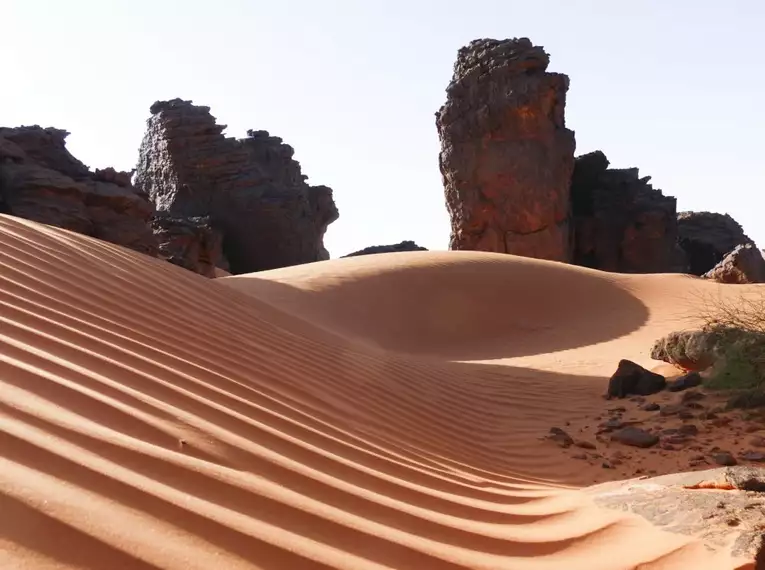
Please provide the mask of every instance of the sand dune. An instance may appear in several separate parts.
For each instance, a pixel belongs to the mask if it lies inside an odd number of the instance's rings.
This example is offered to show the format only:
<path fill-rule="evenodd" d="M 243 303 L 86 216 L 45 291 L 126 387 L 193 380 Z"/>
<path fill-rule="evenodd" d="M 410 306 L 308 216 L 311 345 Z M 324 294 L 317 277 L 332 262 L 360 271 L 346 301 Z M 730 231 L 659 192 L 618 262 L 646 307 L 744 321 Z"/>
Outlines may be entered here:
<path fill-rule="evenodd" d="M 552 424 L 601 410 L 605 379 L 622 356 L 647 364 L 650 341 L 688 319 L 698 295 L 741 293 L 688 277 L 611 275 L 552 263 L 489 254 L 416 252 L 350 258 L 251 275 L 210 280 L 165 263 L 90 238 L 0 215 L 0 569 L 307 569 L 460 568 L 524 569 L 736 568 L 736 561 L 710 556 L 702 542 L 656 529 L 642 519 L 598 508 L 577 487 L 619 477 L 619 473 L 585 468 L 539 440 Z"/>

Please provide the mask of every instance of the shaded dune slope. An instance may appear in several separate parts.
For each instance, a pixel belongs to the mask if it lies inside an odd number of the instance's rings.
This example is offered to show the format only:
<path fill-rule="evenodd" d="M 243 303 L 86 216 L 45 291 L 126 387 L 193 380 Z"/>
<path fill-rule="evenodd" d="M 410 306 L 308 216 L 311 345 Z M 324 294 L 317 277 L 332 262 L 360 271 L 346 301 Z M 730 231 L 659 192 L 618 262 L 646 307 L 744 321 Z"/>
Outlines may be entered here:
<path fill-rule="evenodd" d="M 0 219 L 0 568 L 26 569 L 393 568 L 601 569 L 620 568 L 733 568 L 729 561 L 711 560 L 701 543 L 657 530 L 639 519 L 597 509 L 579 492 L 563 487 L 579 483 L 577 469 L 551 458 L 536 438 L 562 410 L 597 408 L 602 377 L 567 375 L 511 363 L 452 362 L 480 358 L 508 356 L 541 358 L 544 350 L 571 351 L 643 329 L 652 312 L 637 292 L 614 277 L 549 264 L 461 257 L 453 264 L 441 254 L 410 261 L 414 272 L 407 278 L 406 259 L 377 255 L 379 268 L 365 257 L 312 266 L 317 273 L 332 268 L 323 285 L 272 273 L 261 278 L 209 280 L 168 264 L 83 236 L 5 216 Z M 504 291 L 542 290 L 553 276 L 583 306 L 591 287 L 612 310 L 624 309 L 623 321 L 596 313 L 591 337 L 569 340 L 553 326 L 586 317 L 588 311 L 551 300 L 550 316 L 534 322 L 534 307 L 507 297 L 501 311 L 467 299 L 469 280 L 481 282 L 486 300 L 497 301 Z M 399 322 L 357 325 L 343 300 L 373 300 L 384 290 L 433 292 L 453 275 L 455 287 L 442 299 L 390 316 L 410 323 L 409 338 Z M 472 314 L 490 323 L 501 342 L 483 333 L 495 356 L 480 356 L 481 342 L 467 332 Z M 385 315 L 395 310 L 397 299 L 390 297 L 378 307 Z M 381 318 L 369 312 L 356 320 Z"/>

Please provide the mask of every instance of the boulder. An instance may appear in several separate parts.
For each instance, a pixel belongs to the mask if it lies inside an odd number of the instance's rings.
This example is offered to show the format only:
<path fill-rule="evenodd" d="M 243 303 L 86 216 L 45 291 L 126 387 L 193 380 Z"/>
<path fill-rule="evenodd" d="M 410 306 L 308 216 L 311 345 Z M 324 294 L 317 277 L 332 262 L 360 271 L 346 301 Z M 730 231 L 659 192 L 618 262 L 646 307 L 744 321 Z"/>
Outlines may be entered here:
<path fill-rule="evenodd" d="M 652 187 L 649 176 L 641 177 L 637 168 L 617 169 L 609 168 L 609 161 L 600 150 L 576 158 L 571 185 L 571 194 L 574 236 L 573 263 L 602 270 L 625 273 L 685 272 L 686 266 L 683 254 L 677 243 L 676 199 L 665 195 L 661 191 Z"/>
<path fill-rule="evenodd" d="M 414 251 L 428 251 L 426 248 L 419 246 L 414 242 L 409 240 L 405 240 L 396 244 L 389 245 L 371 246 L 355 252 L 346 255 L 341 257 L 349 257 L 362 255 L 397 252 Z"/>
<path fill-rule="evenodd" d="M 750 243 L 737 246 L 729 253 L 713 268 L 701 276 L 720 283 L 737 284 L 765 283 L 765 261 L 760 250 L 754 245 Z"/>
<path fill-rule="evenodd" d="M 34 126 L 0 129 L 0 212 L 59 227 L 94 237 L 153 256 L 157 254 L 158 244 L 148 224 L 154 209 L 148 196 L 130 184 L 130 174 L 118 172 L 111 168 L 92 172 L 81 162 L 71 155 L 65 146 L 65 140 L 69 133 L 59 129 Z"/>
<path fill-rule="evenodd" d="M 210 278 L 216 277 L 216 268 L 227 270 L 227 263 L 222 252 L 222 235 L 211 226 L 209 217 L 178 217 L 170 215 L 165 212 L 158 212 L 151 218 L 151 227 L 159 243 L 159 257 L 180 266 Z"/>
<path fill-rule="evenodd" d="M 656 341 L 651 350 L 650 358 L 667 362 L 684 370 L 701 372 L 708 369 L 716 362 L 718 349 L 719 335 L 711 331 L 694 330 L 696 331 L 681 331 L 673 332 Z"/>
<path fill-rule="evenodd" d="M 575 146 L 574 133 L 565 127 L 564 110 L 569 81 L 566 75 L 546 72 L 550 59 L 542 47 L 534 46 L 528 38 L 502 40 L 478 39 L 459 49 L 452 79 L 446 90 L 447 101 L 435 115 L 441 146 L 439 161 L 451 223 L 450 249 L 497 252 L 562 261 L 570 261 L 569 192 Z"/>
<path fill-rule="evenodd" d="M 652 372 L 629 360 L 623 359 L 619 363 L 616 371 L 609 380 L 607 395 L 610 398 L 624 398 L 630 395 L 650 395 L 663 390 L 666 384 L 666 379 L 662 375 Z"/>
<path fill-rule="evenodd" d="M 714 268 L 728 253 L 739 245 L 754 243 L 745 233 L 741 227 L 730 215 L 708 212 L 680 212 L 678 216 L 678 238 L 679 244 L 685 252 L 689 263 L 689 272 L 694 275 L 701 276 Z"/>
<path fill-rule="evenodd" d="M 266 131 L 249 131 L 246 138 L 237 140 L 223 136 L 225 125 L 218 125 L 208 107 L 193 105 L 191 101 L 174 100 L 154 102 L 141 148 L 135 179 L 136 186 L 148 194 L 158 210 L 176 217 L 205 218 L 222 234 L 222 248 L 233 275 L 329 259 L 322 238 L 328 226 L 339 217 L 332 196 L 332 190 L 325 186 L 310 186 L 293 156 L 294 149 Z"/>

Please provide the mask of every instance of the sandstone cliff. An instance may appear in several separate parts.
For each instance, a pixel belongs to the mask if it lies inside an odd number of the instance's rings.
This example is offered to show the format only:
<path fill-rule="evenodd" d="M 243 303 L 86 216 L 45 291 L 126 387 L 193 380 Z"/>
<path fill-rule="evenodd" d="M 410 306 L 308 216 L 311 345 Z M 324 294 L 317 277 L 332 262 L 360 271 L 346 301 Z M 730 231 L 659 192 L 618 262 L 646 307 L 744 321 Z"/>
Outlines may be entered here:
<path fill-rule="evenodd" d="M 569 81 L 565 75 L 546 72 L 550 58 L 541 47 L 535 46 L 526 38 L 499 41 L 490 39 L 476 40 L 459 50 L 453 78 L 447 89 L 447 101 L 435 116 L 441 144 L 439 160 L 452 227 L 450 248 L 508 253 L 564 261 L 570 260 L 569 188 L 574 162 L 574 133 L 566 128 L 564 117 L 565 99 Z"/>
<path fill-rule="evenodd" d="M 130 174 L 117 172 L 111 168 L 92 172 L 81 162 L 71 155 L 65 146 L 65 140 L 69 133 L 63 130 L 36 126 L 25 126 L 16 128 L 0 128 L 0 212 L 9 214 L 85 234 L 153 256 L 157 253 L 157 241 L 149 226 L 149 221 L 154 209 L 147 196 L 130 185 Z"/>
<path fill-rule="evenodd" d="M 159 211 L 182 217 L 207 217 L 211 226 L 221 233 L 223 252 L 234 274 L 264 270 L 327 259 L 328 254 L 323 245 L 323 237 L 328 225 L 339 217 L 330 190 L 324 186 L 309 186 L 298 164 L 293 158 L 293 148 L 264 131 L 249 131 L 246 139 L 238 140 L 222 135 L 225 125 L 218 125 L 207 107 L 194 105 L 189 100 L 158 101 L 151 107 L 134 183 L 149 195 Z"/>
<path fill-rule="evenodd" d="M 640 178 L 638 168 L 618 169 L 609 168 L 609 161 L 601 151 L 576 157 L 571 186 L 572 211 L 574 220 L 574 246 L 573 263 L 602 270 L 626 273 L 684 272 L 687 265 L 677 243 L 676 199 L 665 195 L 648 183 L 650 176 Z"/>
<path fill-rule="evenodd" d="M 688 257 L 691 273 L 695 275 L 702 275 L 709 271 L 722 261 L 724 257 L 739 245 L 753 244 L 752 240 L 745 234 L 741 226 L 729 215 L 709 212 L 680 212 L 678 216 L 679 243 Z"/>

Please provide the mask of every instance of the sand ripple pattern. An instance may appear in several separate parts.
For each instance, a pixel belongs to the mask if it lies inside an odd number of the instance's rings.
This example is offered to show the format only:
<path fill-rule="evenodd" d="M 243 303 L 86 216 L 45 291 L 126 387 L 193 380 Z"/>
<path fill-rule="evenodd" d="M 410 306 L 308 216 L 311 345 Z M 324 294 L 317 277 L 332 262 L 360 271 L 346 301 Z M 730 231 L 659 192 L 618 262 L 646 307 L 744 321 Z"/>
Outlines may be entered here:
<path fill-rule="evenodd" d="M 423 355 L 375 345 L 330 323 L 332 302 L 342 312 L 342 296 L 323 295 L 319 287 L 311 299 L 329 313 L 289 311 L 284 305 L 97 240 L 7 216 L 0 216 L 0 568 L 25 570 L 274 569 L 521 569 L 712 568 L 701 544 L 653 529 L 645 522 L 596 509 L 576 491 L 577 465 L 561 465 L 537 439 L 564 409 L 590 410 L 598 405 L 590 378 L 561 382 L 561 375 L 518 366 L 488 365 L 435 358 L 433 340 Z M 478 272 L 513 271 L 513 259 L 472 266 Z M 449 263 L 434 255 L 430 287 L 435 290 Z M 417 281 L 428 280 L 428 267 L 417 269 Z"/>

